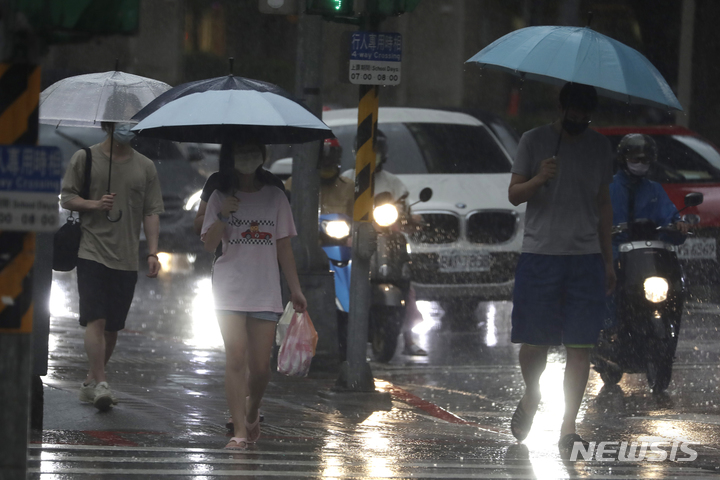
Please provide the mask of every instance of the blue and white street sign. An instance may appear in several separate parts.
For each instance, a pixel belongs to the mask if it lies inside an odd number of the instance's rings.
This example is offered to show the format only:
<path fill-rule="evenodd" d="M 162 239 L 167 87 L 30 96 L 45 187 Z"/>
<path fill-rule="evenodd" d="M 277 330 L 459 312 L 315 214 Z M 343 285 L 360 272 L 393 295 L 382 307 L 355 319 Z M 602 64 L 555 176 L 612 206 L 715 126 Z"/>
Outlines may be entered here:
<path fill-rule="evenodd" d="M 53 232 L 57 229 L 58 219 L 58 198 L 63 170 L 61 151 L 56 147 L 46 147 L 15 145 L 0 146 L 0 230 L 29 231 L 40 231 Z"/>
<path fill-rule="evenodd" d="M 352 84 L 373 85 L 399 85 L 401 77 L 402 43 L 402 37 L 400 33 L 378 32 L 369 32 L 361 31 L 352 33 L 349 66 L 349 79 Z"/>

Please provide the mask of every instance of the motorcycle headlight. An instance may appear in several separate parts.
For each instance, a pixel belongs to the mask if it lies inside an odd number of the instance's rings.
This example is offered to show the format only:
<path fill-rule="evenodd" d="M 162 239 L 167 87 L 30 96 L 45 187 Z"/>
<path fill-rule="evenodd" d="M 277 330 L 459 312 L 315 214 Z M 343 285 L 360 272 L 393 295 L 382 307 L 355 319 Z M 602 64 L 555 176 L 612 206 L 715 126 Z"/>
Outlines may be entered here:
<path fill-rule="evenodd" d="M 659 277 L 650 277 L 645 280 L 644 285 L 645 295 L 646 299 L 654 303 L 658 303 L 666 300 L 669 286 L 666 279 Z"/>
<path fill-rule="evenodd" d="M 197 210 L 199 206 L 201 199 L 202 190 L 199 190 L 190 196 L 186 201 L 184 208 L 185 211 Z"/>
<path fill-rule="evenodd" d="M 375 222 L 382 227 L 386 227 L 391 225 L 397 221 L 399 215 L 397 209 L 394 205 L 390 204 L 386 204 L 378 206 L 374 209 L 373 214 Z"/>
<path fill-rule="evenodd" d="M 328 236 L 333 238 L 340 239 L 350 236 L 350 227 L 347 221 L 341 220 L 334 220 L 327 222 L 324 226 L 325 232 Z"/>

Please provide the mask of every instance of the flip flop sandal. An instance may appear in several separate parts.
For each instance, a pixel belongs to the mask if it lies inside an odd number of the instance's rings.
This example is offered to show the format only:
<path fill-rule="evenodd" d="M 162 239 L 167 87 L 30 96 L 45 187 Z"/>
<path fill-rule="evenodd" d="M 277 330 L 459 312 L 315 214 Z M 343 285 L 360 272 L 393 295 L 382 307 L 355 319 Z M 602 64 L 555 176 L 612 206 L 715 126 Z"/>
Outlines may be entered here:
<path fill-rule="evenodd" d="M 521 399 L 511 419 L 511 431 L 514 437 L 519 441 L 523 441 L 528 436 L 536 413 L 538 409 L 539 402 L 532 413 L 529 413 L 523 408 Z"/>
<path fill-rule="evenodd" d="M 234 430 L 234 423 L 232 419 L 230 417 L 225 425 L 228 430 L 232 433 Z M 259 413 L 259 420 L 260 422 L 264 422 L 264 415 L 261 413 Z"/>
<path fill-rule="evenodd" d="M 259 415 L 253 423 L 249 423 L 245 420 L 247 439 L 249 443 L 255 443 L 260 437 L 261 432 L 259 422 L 260 424 L 260 417 Z"/>
<path fill-rule="evenodd" d="M 581 443 L 584 450 L 586 451 L 589 447 L 589 443 L 583 439 L 576 433 L 571 433 L 573 434 L 568 434 L 561 437 L 558 443 L 558 447 L 561 458 L 565 460 L 569 459 L 571 455 L 573 448 L 576 443 Z"/>
<path fill-rule="evenodd" d="M 247 438 L 237 437 L 232 437 L 228 443 L 224 448 L 230 450 L 247 450 L 249 443 Z"/>

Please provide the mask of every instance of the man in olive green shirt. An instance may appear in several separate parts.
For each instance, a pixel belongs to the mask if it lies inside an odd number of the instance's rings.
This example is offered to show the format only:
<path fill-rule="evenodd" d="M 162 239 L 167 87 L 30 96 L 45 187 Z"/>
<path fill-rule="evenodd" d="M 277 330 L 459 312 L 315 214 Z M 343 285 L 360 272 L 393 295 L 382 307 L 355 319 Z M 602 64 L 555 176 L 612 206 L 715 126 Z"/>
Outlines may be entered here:
<path fill-rule="evenodd" d="M 159 214 L 164 211 L 161 190 L 155 167 L 151 160 L 132 149 L 129 144 L 132 134 L 128 132 L 131 125 L 103 123 L 103 128 L 108 134 L 106 140 L 90 148 L 92 159 L 89 198 L 80 197 L 83 188 L 86 159 L 85 150 L 80 150 L 73 155 L 62 183 L 61 201 L 63 208 L 80 212 L 82 234 L 77 269 L 80 304 L 80 324 L 85 327 L 85 347 L 89 362 L 89 371 L 80 391 L 80 400 L 93 403 L 99 410 L 108 410 L 116 401 L 106 381 L 105 366 L 114 351 L 119 331 L 123 329 L 133 296 L 137 276 L 141 223 L 144 228 L 148 247 L 148 277 L 155 278 L 161 268 L 158 260 Z M 112 141 L 112 174 L 111 193 L 107 193 L 111 143 Z M 113 220 L 120 217 L 118 222 L 108 221 L 108 214 Z"/>

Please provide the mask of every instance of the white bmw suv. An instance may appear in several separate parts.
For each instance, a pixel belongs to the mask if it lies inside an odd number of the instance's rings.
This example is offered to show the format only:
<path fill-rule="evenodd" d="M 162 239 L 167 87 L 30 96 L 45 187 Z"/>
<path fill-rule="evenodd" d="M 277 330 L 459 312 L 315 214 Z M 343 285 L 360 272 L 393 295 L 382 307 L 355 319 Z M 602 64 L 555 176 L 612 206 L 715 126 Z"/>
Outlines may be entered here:
<path fill-rule="evenodd" d="M 388 159 L 384 168 L 400 177 L 410 192 L 409 202 L 415 203 L 422 188 L 431 187 L 433 192 L 432 200 L 413 206 L 413 213 L 421 215 L 426 226 L 407 237 L 412 261 L 412 276 L 418 299 L 443 301 L 474 306 L 478 300 L 508 299 L 513 291 L 515 266 L 521 250 L 525 206 L 514 207 L 508 200 L 507 192 L 517 135 L 510 131 L 499 129 L 499 118 L 494 126 L 492 116 L 483 117 L 449 110 L 387 107 L 379 110 L 378 127 L 388 138 Z M 354 168 L 353 146 L 357 127 L 357 109 L 340 109 L 323 112 L 323 120 L 331 128 L 343 147 L 342 170 Z"/>

